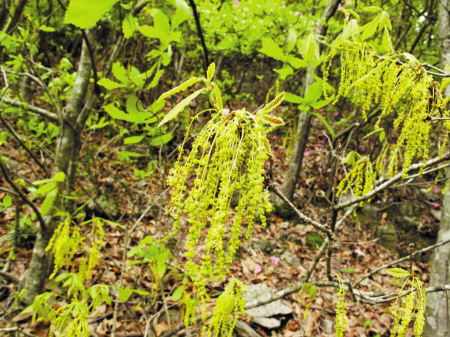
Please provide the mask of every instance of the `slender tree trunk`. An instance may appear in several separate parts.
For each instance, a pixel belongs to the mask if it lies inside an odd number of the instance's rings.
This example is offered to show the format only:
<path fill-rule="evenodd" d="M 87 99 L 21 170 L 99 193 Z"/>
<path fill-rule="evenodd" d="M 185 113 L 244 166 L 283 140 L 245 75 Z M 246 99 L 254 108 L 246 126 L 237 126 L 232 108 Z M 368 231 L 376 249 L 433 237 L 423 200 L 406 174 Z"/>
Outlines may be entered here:
<path fill-rule="evenodd" d="M 53 175 L 59 172 L 65 172 L 67 179 L 65 193 L 69 194 L 76 172 L 76 163 L 73 161 L 78 159 L 80 136 L 79 132 L 81 128 L 78 125 L 77 120 L 82 111 L 83 105 L 86 99 L 89 82 L 92 70 L 92 66 L 87 46 L 84 41 L 83 43 L 77 77 L 70 97 L 61 117 L 60 131 L 58 139 L 53 169 Z M 52 258 L 45 250 L 59 223 L 50 215 L 44 218 L 48 226 L 44 231 L 41 227 L 37 235 L 34 248 L 29 270 L 26 278 L 24 302 L 28 304 L 32 303 L 35 296 L 43 290 L 51 265 Z M 92 34 L 88 34 L 90 38 Z"/>
<path fill-rule="evenodd" d="M 303 156 L 306 146 L 310 130 L 311 120 L 311 114 L 302 111 L 299 116 L 297 126 L 295 141 L 288 169 L 281 187 L 282 192 L 290 201 L 292 199 L 302 166 Z M 317 22 L 316 35 L 324 36 L 326 33 L 328 20 L 333 16 L 339 3 L 339 0 L 331 0 L 326 7 L 322 15 L 320 22 Z M 305 96 L 310 85 L 314 83 L 314 78 L 307 72 L 303 81 L 304 87 L 304 94 Z M 318 74 L 318 68 L 311 68 L 310 66 L 309 71 L 314 74 Z M 281 200 L 277 198 L 275 202 L 277 204 L 281 204 Z"/>
<path fill-rule="evenodd" d="M 442 337 L 450 335 L 450 311 L 449 306 L 450 298 L 450 294 L 434 293 L 429 293 L 427 297 L 426 317 L 424 333 L 424 337 Z M 439 4 L 438 15 L 438 24 L 439 44 L 441 63 L 441 67 L 450 67 L 450 0 L 441 0 Z M 450 251 L 448 247 L 444 246 L 436 248 L 430 262 L 432 267 L 431 274 L 430 286 L 450 284 Z M 437 242 L 441 242 L 450 239 L 450 189 L 444 194 L 441 222 Z M 450 86 L 446 91 L 446 96 L 450 97 Z M 450 169 L 447 169 L 447 177 L 450 177 Z"/>

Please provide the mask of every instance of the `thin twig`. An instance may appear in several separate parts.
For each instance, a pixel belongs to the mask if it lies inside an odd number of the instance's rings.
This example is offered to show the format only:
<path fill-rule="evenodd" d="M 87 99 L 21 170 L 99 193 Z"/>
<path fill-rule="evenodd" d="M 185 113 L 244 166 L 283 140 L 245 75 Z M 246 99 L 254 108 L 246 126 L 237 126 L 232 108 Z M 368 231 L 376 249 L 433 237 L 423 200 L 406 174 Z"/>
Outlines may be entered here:
<path fill-rule="evenodd" d="M 27 198 L 27 197 L 14 182 L 11 178 L 8 170 L 1 157 L 0 155 L 0 169 L 2 172 L 6 180 L 14 190 L 22 199 L 25 202 L 32 208 L 36 215 L 38 219 L 41 226 L 42 230 L 46 230 L 47 226 L 40 212 L 35 204 Z"/>
<path fill-rule="evenodd" d="M 410 255 L 404 257 L 384 265 L 369 272 L 369 273 L 358 280 L 353 284 L 353 287 L 355 287 L 367 278 L 380 271 L 394 265 L 407 260 L 410 259 L 411 255 Z M 433 249 L 440 246 L 450 243 L 450 239 L 436 244 L 417 251 L 416 252 L 412 254 L 412 257 L 423 253 Z"/>

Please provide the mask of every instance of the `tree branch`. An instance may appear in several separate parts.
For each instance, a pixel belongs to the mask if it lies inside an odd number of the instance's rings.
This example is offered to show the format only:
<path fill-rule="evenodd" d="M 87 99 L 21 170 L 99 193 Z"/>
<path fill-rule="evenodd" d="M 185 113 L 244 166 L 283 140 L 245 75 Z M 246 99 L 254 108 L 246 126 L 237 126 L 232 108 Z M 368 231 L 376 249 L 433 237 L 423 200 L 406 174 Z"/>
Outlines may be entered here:
<path fill-rule="evenodd" d="M 52 120 L 55 124 L 59 124 L 59 120 L 58 115 L 54 113 L 44 109 L 25 103 L 21 102 L 17 100 L 13 100 L 4 97 L 1 101 L 12 106 L 19 107 L 32 112 L 36 113 L 40 115 L 48 118 Z"/>
<path fill-rule="evenodd" d="M 335 210 L 340 210 L 357 203 L 364 201 L 373 197 L 379 192 L 387 188 L 402 178 L 404 174 L 403 172 L 400 172 L 393 177 L 389 179 L 374 189 L 370 192 L 364 195 L 342 203 L 335 206 L 334 207 Z M 423 167 L 429 167 L 437 164 L 443 161 L 450 159 L 450 152 L 447 152 L 442 158 L 438 157 L 432 159 L 424 163 L 420 163 L 414 164 L 409 167 L 408 172 L 417 170 Z"/>
<path fill-rule="evenodd" d="M 196 24 L 198 35 L 199 39 L 200 38 L 204 54 L 204 63 L 203 67 L 204 67 L 205 75 L 206 77 L 207 69 L 210 63 L 209 61 L 208 50 L 205 41 L 200 22 L 199 15 L 197 11 L 197 8 L 195 3 L 194 0 L 189 0 L 189 2 L 192 8 Z"/>

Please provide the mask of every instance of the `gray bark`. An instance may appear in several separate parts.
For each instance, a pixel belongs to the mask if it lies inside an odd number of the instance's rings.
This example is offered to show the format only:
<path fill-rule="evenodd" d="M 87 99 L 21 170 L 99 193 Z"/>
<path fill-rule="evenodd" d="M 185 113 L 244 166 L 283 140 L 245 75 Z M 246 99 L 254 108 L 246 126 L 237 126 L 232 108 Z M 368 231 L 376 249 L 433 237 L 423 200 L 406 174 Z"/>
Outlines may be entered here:
<path fill-rule="evenodd" d="M 70 182 L 74 181 L 76 164 L 73 160 L 77 160 L 80 147 L 79 142 L 81 128 L 77 125 L 77 119 L 81 113 L 86 96 L 92 70 L 92 66 L 87 46 L 84 41 L 83 43 L 78 72 L 71 96 L 69 98 L 66 106 L 62 113 L 61 120 L 61 127 L 58 139 L 53 170 L 53 175 L 59 172 L 65 172 L 68 182 L 65 189 L 65 193 L 69 195 L 71 186 Z M 37 235 L 34 248 L 29 270 L 25 282 L 25 291 L 24 302 L 27 304 L 31 304 L 37 294 L 39 294 L 43 289 L 51 268 L 52 257 L 45 250 L 59 223 L 55 221 L 50 214 L 45 219 L 47 225 L 45 229 L 41 227 Z"/>
<path fill-rule="evenodd" d="M 297 126 L 295 141 L 288 169 L 281 187 L 282 192 L 290 201 L 292 199 L 302 166 L 303 156 L 306 146 L 309 134 L 311 122 L 311 117 L 312 115 L 306 112 L 302 112 L 299 116 Z M 318 22 L 316 29 L 316 35 L 321 36 L 325 35 L 327 28 L 327 21 L 334 15 L 340 0 L 331 0 L 326 7 L 322 15 L 320 22 Z M 307 72 L 304 79 L 304 95 L 306 95 L 309 86 L 314 83 L 314 78 Z M 311 68 L 310 66 L 309 71 L 316 74 L 318 73 L 318 68 Z M 279 205 L 282 201 L 277 198 L 275 203 Z"/>
<path fill-rule="evenodd" d="M 427 307 L 426 305 L 424 337 L 435 337 L 448 336 L 450 331 L 450 314 L 448 304 L 450 294 L 436 293 L 431 293 L 427 295 Z M 438 25 L 439 43 L 441 66 L 443 68 L 450 65 L 450 0 L 441 0 L 439 4 L 438 15 Z M 446 245 L 436 248 L 430 262 L 432 268 L 431 273 L 430 286 L 439 286 L 450 284 L 450 250 Z M 450 189 L 444 194 L 441 222 L 437 242 L 441 242 L 450 239 Z M 446 93 L 447 98 L 450 94 L 450 88 L 447 88 Z M 447 169 L 447 177 L 450 177 L 450 169 Z"/>

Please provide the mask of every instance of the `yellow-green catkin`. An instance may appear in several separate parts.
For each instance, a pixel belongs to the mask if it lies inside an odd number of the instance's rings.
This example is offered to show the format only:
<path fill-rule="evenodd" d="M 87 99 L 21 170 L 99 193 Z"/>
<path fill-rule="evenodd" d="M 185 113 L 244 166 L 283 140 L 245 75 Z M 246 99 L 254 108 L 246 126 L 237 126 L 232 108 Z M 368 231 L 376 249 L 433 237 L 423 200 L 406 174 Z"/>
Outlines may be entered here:
<path fill-rule="evenodd" d="M 230 336 L 237 322 L 239 315 L 244 313 L 245 301 L 243 295 L 247 290 L 246 286 L 238 280 L 232 279 L 224 291 L 219 297 L 217 301 L 208 331 L 208 337 L 211 337 L 213 331 L 215 336 Z"/>
<path fill-rule="evenodd" d="M 406 337 L 409 324 L 414 320 L 414 337 L 422 337 L 425 320 L 424 316 L 426 304 L 426 294 L 423 287 L 422 281 L 416 277 L 411 277 L 406 280 L 402 287 L 396 300 L 391 305 L 391 313 L 394 317 L 393 326 L 391 330 L 391 337 Z M 411 286 L 411 292 L 407 295 L 402 297 L 403 289 L 408 286 Z"/>
<path fill-rule="evenodd" d="M 346 321 L 345 298 L 345 287 L 342 281 L 340 274 L 337 276 L 339 284 L 338 301 L 336 305 L 336 336 L 339 337 L 343 337 L 345 332 L 347 319 Z"/>
<path fill-rule="evenodd" d="M 395 129 L 400 131 L 396 146 L 402 153 L 404 178 L 407 176 L 410 165 L 417 159 L 425 162 L 429 155 L 429 137 L 432 124 L 432 117 L 447 118 L 450 112 L 445 108 L 448 100 L 443 98 L 441 86 L 424 69 L 420 63 L 402 54 L 391 54 L 381 57 L 377 55 L 374 47 L 367 42 L 361 42 L 356 39 L 342 37 L 339 43 L 333 46 L 322 67 L 324 75 L 324 89 L 326 87 L 332 57 L 339 51 L 341 62 L 341 78 L 339 88 L 334 103 L 342 96 L 347 97 L 356 107 L 360 109 L 364 119 L 367 119 L 367 114 L 378 102 L 381 112 L 375 127 L 379 128 L 383 118 L 391 116 L 394 120 L 393 125 Z M 443 140 L 440 152 L 440 157 L 444 154 L 450 130 L 450 121 L 444 121 L 445 129 L 443 133 Z M 396 164 L 390 161 L 388 173 L 396 171 Z M 395 161 L 398 163 L 399 155 L 391 150 L 395 157 Z M 444 88 L 448 83 L 443 83 Z"/>
<path fill-rule="evenodd" d="M 186 156 L 181 149 L 179 160 L 169 174 L 168 184 L 173 190 L 170 209 L 175 220 L 175 230 L 179 229 L 183 213 L 187 216 L 189 227 L 186 256 L 188 259 L 186 267 L 195 286 L 199 302 L 204 304 L 207 297 L 205 286 L 208 279 L 213 275 L 221 281 L 240 245 L 242 224 L 247 223 L 246 238 L 251 237 L 257 214 L 264 226 L 266 222 L 265 213 L 271 210 L 268 192 L 263 188 L 264 176 L 264 163 L 271 154 L 266 135 L 268 131 L 257 120 L 256 116 L 244 110 L 233 111 L 221 110 L 213 116 L 194 141 L 192 148 Z M 203 230 L 207 230 L 204 255 L 198 256 L 195 250 Z M 239 190 L 239 202 L 236 208 L 236 214 L 233 219 L 230 204 L 234 192 Z M 187 191 L 186 181 L 194 176 L 192 189 Z"/>
<path fill-rule="evenodd" d="M 60 269 L 68 265 L 73 258 L 75 254 L 82 246 L 84 240 L 81 236 L 77 225 L 71 226 L 71 220 L 68 216 L 57 228 L 46 249 L 46 251 L 51 251 L 54 255 L 54 269 L 50 279 L 54 277 Z"/>

